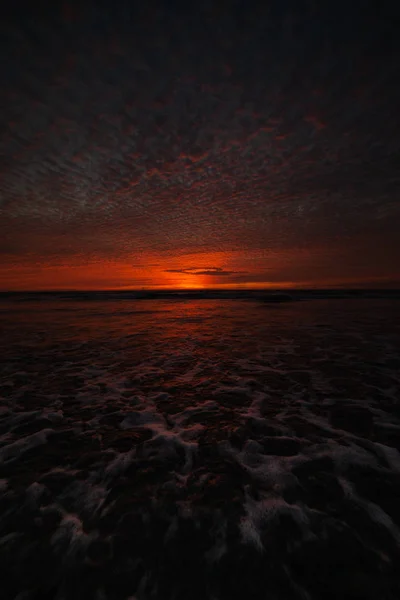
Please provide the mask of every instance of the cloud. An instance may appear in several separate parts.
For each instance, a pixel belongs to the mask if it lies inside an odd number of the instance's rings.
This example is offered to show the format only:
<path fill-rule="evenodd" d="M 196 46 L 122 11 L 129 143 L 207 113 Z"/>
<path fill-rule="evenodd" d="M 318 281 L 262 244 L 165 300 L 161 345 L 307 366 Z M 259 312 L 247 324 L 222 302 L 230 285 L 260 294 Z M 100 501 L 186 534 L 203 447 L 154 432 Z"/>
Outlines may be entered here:
<path fill-rule="evenodd" d="M 243 274 L 243 275 L 248 272 L 244 271 L 235 271 L 225 270 L 220 267 L 191 267 L 193 268 L 177 269 L 171 269 L 165 270 L 165 272 L 172 273 L 179 273 L 193 275 L 220 276 L 227 276 Z"/>
<path fill-rule="evenodd" d="M 308 279 L 329 277 L 332 269 L 359 277 L 398 272 L 400 241 L 397 230 L 400 214 L 399 189 L 399 91 L 392 83 L 399 45 L 395 25 L 364 12 L 354 44 L 353 28 L 321 7 L 312 18 L 295 10 L 288 10 L 290 27 L 281 23 L 281 11 L 246 15 L 246 26 L 235 26 L 243 21 L 241 10 L 210 20 L 202 8 L 182 12 L 142 11 L 137 3 L 120 3 L 127 9 L 88 8 L 76 10 L 73 0 L 65 0 L 62 11 L 49 12 L 40 23 L 33 18 L 32 31 L 19 19 L 4 26 L 4 54 L 8 55 L 1 95 L 0 125 L 4 158 L 0 159 L 0 263 L 11 264 L 91 264 L 130 263 L 134 270 L 155 268 L 152 285 L 166 266 L 188 265 L 187 255 L 203 254 L 205 259 L 192 257 L 189 268 L 168 269 L 167 273 L 209 277 L 208 283 L 256 283 L 279 278 Z M 307 250 L 311 258 L 305 268 L 297 249 Z M 331 43 L 321 46 L 319 31 L 326 31 Z M 367 249 L 357 241 L 361 232 L 370 243 Z M 384 259 L 377 260 L 378 247 L 387 249 Z M 266 35 L 267 29 L 282 31 L 286 35 Z M 208 265 L 208 261 L 227 265 L 227 269 Z M 267 277 L 264 264 L 274 265 Z M 284 258 L 286 252 L 292 257 L 288 266 Z M 244 266 L 250 272 L 230 270 Z M 239 251 L 240 261 L 231 259 Z"/>

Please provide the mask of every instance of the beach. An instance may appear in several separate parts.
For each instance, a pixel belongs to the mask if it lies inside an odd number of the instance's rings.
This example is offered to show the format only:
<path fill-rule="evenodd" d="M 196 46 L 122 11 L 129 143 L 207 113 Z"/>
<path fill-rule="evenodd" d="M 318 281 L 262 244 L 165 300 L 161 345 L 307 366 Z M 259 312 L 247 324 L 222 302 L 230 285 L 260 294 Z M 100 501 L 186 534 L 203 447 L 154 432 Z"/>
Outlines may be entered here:
<path fill-rule="evenodd" d="M 320 298 L 274 304 L 252 299 L 90 299 L 50 297 L 26 302 L 5 298 L 0 305 L 0 564 L 3 599 L 140 599 L 211 600 L 400 598 L 400 301 L 386 298 Z"/>

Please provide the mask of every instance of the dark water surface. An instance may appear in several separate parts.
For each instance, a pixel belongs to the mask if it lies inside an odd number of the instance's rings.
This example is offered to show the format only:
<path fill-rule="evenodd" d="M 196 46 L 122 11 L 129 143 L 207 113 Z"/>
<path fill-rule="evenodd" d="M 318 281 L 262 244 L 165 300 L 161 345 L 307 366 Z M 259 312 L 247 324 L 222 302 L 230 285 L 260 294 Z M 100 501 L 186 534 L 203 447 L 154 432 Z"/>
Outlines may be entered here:
<path fill-rule="evenodd" d="M 0 304 L 0 579 L 2 599 L 155 599 L 159 600 L 348 599 L 400 599 L 400 301 L 371 299 L 311 300 L 275 305 L 243 300 L 115 300 L 88 302 L 67 299 L 25 303 L 3 300 Z"/>

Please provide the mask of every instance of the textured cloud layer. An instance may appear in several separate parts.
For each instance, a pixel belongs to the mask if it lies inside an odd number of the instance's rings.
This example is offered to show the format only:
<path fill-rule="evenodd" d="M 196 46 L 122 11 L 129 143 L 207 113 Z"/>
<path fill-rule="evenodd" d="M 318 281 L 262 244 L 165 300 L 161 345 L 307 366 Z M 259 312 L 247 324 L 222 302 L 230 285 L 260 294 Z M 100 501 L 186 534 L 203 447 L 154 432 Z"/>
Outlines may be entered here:
<path fill-rule="evenodd" d="M 400 220 L 398 193 L 400 180 L 398 50 L 395 27 L 384 1 L 378 13 L 356 4 L 344 11 L 338 3 L 330 10 L 311 2 L 266 3 L 268 7 L 253 9 L 240 2 L 226 4 L 207 2 L 196 8 L 120 2 L 117 6 L 65 4 L 39 20 L 34 12 L 11 16 L 2 26 L 2 54 L 8 58 L 2 65 L 0 195 L 0 247 L 3 281 L 11 271 L 20 282 L 29 269 L 34 280 L 46 280 L 45 269 L 69 266 L 83 271 L 78 286 L 93 285 L 175 285 L 192 277 L 205 285 L 221 283 L 364 281 L 395 279 L 400 252 L 397 231 Z M 103 275 L 90 276 L 101 268 Z"/>

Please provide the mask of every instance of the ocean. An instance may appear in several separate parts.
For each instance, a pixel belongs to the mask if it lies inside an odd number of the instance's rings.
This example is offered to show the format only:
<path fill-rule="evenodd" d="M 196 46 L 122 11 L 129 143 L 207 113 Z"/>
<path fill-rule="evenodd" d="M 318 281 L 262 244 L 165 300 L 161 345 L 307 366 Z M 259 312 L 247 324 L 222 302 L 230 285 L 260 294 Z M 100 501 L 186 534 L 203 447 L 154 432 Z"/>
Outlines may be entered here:
<path fill-rule="evenodd" d="M 261 294 L 148 296 L 144 294 L 9 294 L 0 298 L 0 563 L 2 599 L 195 600 L 400 599 L 400 299 L 383 294 L 298 294 L 273 303 Z"/>

